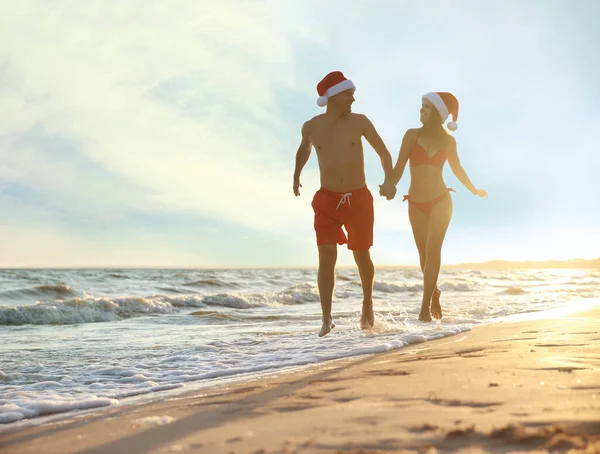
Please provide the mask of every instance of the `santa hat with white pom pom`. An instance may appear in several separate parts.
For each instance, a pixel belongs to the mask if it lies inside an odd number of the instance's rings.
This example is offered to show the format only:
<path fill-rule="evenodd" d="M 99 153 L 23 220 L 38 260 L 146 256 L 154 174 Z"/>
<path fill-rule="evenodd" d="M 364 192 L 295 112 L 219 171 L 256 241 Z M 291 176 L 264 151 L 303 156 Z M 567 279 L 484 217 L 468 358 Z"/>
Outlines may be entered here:
<path fill-rule="evenodd" d="M 459 104 L 455 96 L 448 92 L 431 92 L 424 95 L 423 98 L 431 102 L 441 116 L 443 123 L 450 114 L 452 117 L 452 121 L 448 122 L 447 127 L 450 131 L 455 131 L 458 127 L 456 122 L 458 118 Z"/>
<path fill-rule="evenodd" d="M 317 100 L 317 105 L 320 107 L 324 107 L 328 104 L 328 99 L 346 90 L 355 90 L 355 87 L 352 81 L 347 79 L 341 71 L 333 71 L 326 75 L 317 85 L 317 89 L 319 96 Z"/>

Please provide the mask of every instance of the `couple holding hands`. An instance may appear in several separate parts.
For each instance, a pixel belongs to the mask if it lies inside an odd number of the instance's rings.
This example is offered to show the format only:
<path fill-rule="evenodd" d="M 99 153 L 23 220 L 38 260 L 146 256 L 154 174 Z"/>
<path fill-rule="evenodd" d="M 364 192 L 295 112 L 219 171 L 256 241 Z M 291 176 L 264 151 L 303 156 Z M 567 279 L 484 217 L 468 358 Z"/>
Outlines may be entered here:
<path fill-rule="evenodd" d="M 475 195 L 487 198 L 487 191 L 474 187 L 459 161 L 455 139 L 443 126 L 449 115 L 453 117 L 446 127 L 452 131 L 457 129 L 458 101 L 452 94 L 445 92 L 431 92 L 423 95 L 420 113 L 421 128 L 406 130 L 395 167 L 387 147 L 366 115 L 351 112 L 355 90 L 354 83 L 337 70 L 323 78 L 317 86 L 319 107 L 326 107 L 326 112 L 306 121 L 301 129 L 302 139 L 296 155 L 293 189 L 295 195 L 300 196 L 300 175 L 314 147 L 318 159 L 321 187 L 313 197 L 314 223 L 319 254 L 318 283 L 323 319 L 319 336 L 324 336 L 334 328 L 331 312 L 337 255 L 337 244 L 347 244 L 352 251 L 359 271 L 363 292 L 363 304 L 360 323 L 362 329 L 371 329 L 374 325 L 372 296 L 375 273 L 369 250 L 373 243 L 374 212 L 372 195 L 366 185 L 362 137 L 366 139 L 380 157 L 386 180 L 380 187 L 379 194 L 390 200 L 395 197 L 397 184 L 403 175 L 407 162 L 410 168 L 411 181 L 408 193 L 403 199 L 409 203 L 408 212 L 414 238 L 419 253 L 421 269 L 423 273 L 423 296 L 419 319 L 424 322 L 443 318 L 437 282 L 440 269 L 442 244 L 452 215 L 451 188 L 447 188 L 443 180 L 442 169 L 447 160 L 455 176 Z"/>

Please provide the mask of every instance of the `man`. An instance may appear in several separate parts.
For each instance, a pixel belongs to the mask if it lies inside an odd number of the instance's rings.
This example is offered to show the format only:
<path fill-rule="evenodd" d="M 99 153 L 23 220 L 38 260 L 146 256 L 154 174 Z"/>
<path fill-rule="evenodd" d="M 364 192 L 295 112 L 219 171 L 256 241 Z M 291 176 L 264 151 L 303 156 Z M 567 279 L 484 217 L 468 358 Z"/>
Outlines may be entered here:
<path fill-rule="evenodd" d="M 302 128 L 302 139 L 296 155 L 293 189 L 295 195 L 300 196 L 300 174 L 311 154 L 311 145 L 315 148 L 319 164 L 321 188 L 315 195 L 312 204 L 315 215 L 314 220 L 319 256 L 318 285 L 324 322 L 318 336 L 323 337 L 334 328 L 331 312 L 337 254 L 337 244 L 348 244 L 359 270 L 363 291 L 363 304 L 361 316 L 361 329 L 371 329 L 374 324 L 372 297 L 374 278 L 374 269 L 369 250 L 373 242 L 373 198 L 366 184 L 362 139 L 363 135 L 380 157 L 386 180 L 380 187 L 380 193 L 389 200 L 394 198 L 396 191 L 394 181 L 391 155 L 370 121 L 365 115 L 352 113 L 351 108 L 354 101 L 355 85 L 338 70 L 328 74 L 317 86 L 319 97 L 316 103 L 321 107 L 327 106 L 326 112 L 307 121 Z M 346 227 L 347 238 L 341 227 Z"/>

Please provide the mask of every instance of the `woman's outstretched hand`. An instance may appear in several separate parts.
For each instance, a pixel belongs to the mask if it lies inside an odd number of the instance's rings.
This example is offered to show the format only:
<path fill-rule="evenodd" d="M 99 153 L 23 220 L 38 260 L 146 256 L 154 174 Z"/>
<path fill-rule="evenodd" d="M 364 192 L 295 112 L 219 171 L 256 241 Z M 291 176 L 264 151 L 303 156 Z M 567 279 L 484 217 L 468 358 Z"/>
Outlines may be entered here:
<path fill-rule="evenodd" d="M 487 198 L 488 196 L 488 194 L 486 190 L 482 189 L 477 189 L 474 193 L 474 195 L 476 195 L 482 198 Z"/>

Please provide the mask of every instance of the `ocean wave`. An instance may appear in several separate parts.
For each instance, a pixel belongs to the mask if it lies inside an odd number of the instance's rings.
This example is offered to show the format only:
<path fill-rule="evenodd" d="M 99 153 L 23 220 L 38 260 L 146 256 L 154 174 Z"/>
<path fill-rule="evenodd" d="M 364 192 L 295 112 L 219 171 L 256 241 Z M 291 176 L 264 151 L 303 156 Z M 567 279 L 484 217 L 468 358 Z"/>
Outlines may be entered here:
<path fill-rule="evenodd" d="M 199 310 L 201 311 L 195 311 L 190 313 L 189 315 L 200 318 L 211 320 L 220 321 L 218 322 L 225 321 L 230 321 L 238 319 L 234 314 L 227 313 L 216 311 Z"/>
<path fill-rule="evenodd" d="M 529 274 L 515 273 L 511 273 L 508 275 L 494 276 L 490 278 L 492 279 L 504 281 L 524 281 L 537 282 L 541 282 L 547 279 L 542 276 Z"/>
<path fill-rule="evenodd" d="M 585 287 L 594 286 L 600 286 L 600 280 L 596 279 L 582 278 L 583 279 L 579 281 L 572 279 L 565 284 L 570 285 L 580 286 L 582 287 L 587 286 Z"/>
<path fill-rule="evenodd" d="M 423 291 L 423 284 L 415 284 L 411 285 L 407 284 L 396 284 L 383 281 L 376 281 L 374 285 L 374 290 L 386 293 L 413 292 L 419 292 Z M 467 283 L 463 282 L 458 283 L 452 282 L 439 283 L 442 291 L 473 292 L 476 285 L 472 282 Z"/>
<path fill-rule="evenodd" d="M 196 293 L 195 291 L 191 291 L 187 289 L 185 290 L 173 287 L 157 287 L 157 289 L 161 291 L 179 294 L 183 294 Z"/>
<path fill-rule="evenodd" d="M 374 285 L 374 290 L 385 293 L 411 292 L 417 292 L 423 290 L 423 285 L 421 284 L 407 285 L 409 284 L 397 284 L 391 283 L 384 281 L 376 281 Z"/>
<path fill-rule="evenodd" d="M 200 311 L 195 311 L 188 314 L 190 315 L 204 317 L 212 317 L 224 319 L 228 319 L 233 318 L 233 314 L 224 313 L 219 311 L 211 310 L 198 310 Z"/>
<path fill-rule="evenodd" d="M 579 297 L 591 298 L 596 297 L 599 293 L 600 288 L 597 286 L 588 286 L 586 287 L 582 287 L 570 289 L 566 289 L 566 293 L 570 295 L 576 295 Z"/>
<path fill-rule="evenodd" d="M 475 290 L 476 284 L 472 282 L 466 283 L 462 283 L 444 282 L 439 284 L 440 290 L 448 291 L 450 290 L 460 292 L 472 292 Z"/>
<path fill-rule="evenodd" d="M 510 280 L 519 280 L 524 281 L 539 282 L 547 280 L 545 277 L 538 274 L 533 274 L 528 273 L 524 274 L 517 274 L 513 276 L 510 277 Z"/>
<path fill-rule="evenodd" d="M 72 299 L 53 303 L 41 302 L 31 305 L 24 305 L 13 307 L 0 306 L 0 325 L 22 325 L 26 324 L 45 325 L 57 325 L 102 322 L 115 321 L 135 316 L 152 314 L 173 312 L 176 308 L 165 297 L 153 298 L 136 297 L 108 298 L 87 297 Z"/>
<path fill-rule="evenodd" d="M 63 283 L 64 284 L 53 284 L 41 285 L 28 288 L 24 288 L 16 290 L 11 290 L 3 292 L 0 292 L 0 301 L 20 300 L 26 298 L 36 298 L 48 300 L 49 299 L 60 299 L 68 297 L 76 296 L 79 294 L 70 288 L 71 287 Z"/>
<path fill-rule="evenodd" d="M 33 417 L 69 411 L 79 409 L 87 409 L 118 404 L 118 400 L 107 398 L 101 398 L 93 396 L 75 399 L 70 399 L 55 397 L 53 399 L 35 400 L 20 399 L 16 398 L 9 403 L 3 403 L 0 399 L 0 424 L 5 424 Z"/>
<path fill-rule="evenodd" d="M 290 315 L 268 315 L 261 313 L 256 315 L 242 314 L 234 312 L 225 312 L 205 310 L 201 310 L 188 313 L 191 315 L 209 322 L 221 323 L 225 321 L 229 322 L 233 321 L 254 322 L 262 323 L 266 322 L 283 320 L 290 321 L 296 319 L 306 320 L 306 316 L 299 316 L 295 317 Z M 0 373 L 0 381 L 2 377 Z"/>
<path fill-rule="evenodd" d="M 319 296 L 315 286 L 308 284 L 298 284 L 279 292 L 239 294 L 224 293 L 209 295 L 192 294 L 167 296 L 163 295 L 154 295 L 146 297 L 136 296 L 127 296 L 114 298 L 89 296 L 79 297 L 51 302 L 38 302 L 32 305 L 0 306 L 0 326 L 13 326 L 29 324 L 40 325 L 59 325 L 118 321 L 138 316 L 175 313 L 182 308 L 196 307 L 200 308 L 214 306 L 235 309 L 243 309 L 319 302 Z"/>
<path fill-rule="evenodd" d="M 298 284 L 279 292 L 236 294 L 224 293 L 207 296 L 202 299 L 202 302 L 208 306 L 219 306 L 237 309 L 247 309 L 257 307 L 262 307 L 286 305 L 302 304 L 319 301 L 319 295 L 314 285 L 308 284 Z"/>
<path fill-rule="evenodd" d="M 224 281 L 219 279 L 203 279 L 194 281 L 183 283 L 184 286 L 203 287 L 220 287 L 239 288 L 240 284 L 233 282 Z"/>
<path fill-rule="evenodd" d="M 253 298 L 248 298 L 243 296 L 239 296 L 225 293 L 223 294 L 218 294 L 205 297 L 202 300 L 203 303 L 210 306 L 217 306 L 233 308 L 238 309 L 245 309 L 255 307 L 267 306 L 267 304 L 262 304 L 258 302 Z"/>
<path fill-rule="evenodd" d="M 277 296 L 277 300 L 284 304 L 300 304 L 314 302 L 318 302 L 320 299 L 316 286 L 305 283 L 294 285 L 276 295 Z"/>
<path fill-rule="evenodd" d="M 27 391 L 10 391 L 0 395 L 0 424 L 6 424 L 34 417 L 66 412 L 115 405 L 120 404 L 119 400 L 124 398 L 184 387 L 184 383 L 173 383 L 159 384 L 149 380 L 141 374 L 135 374 L 124 368 L 108 368 L 95 371 L 103 379 L 114 377 L 120 385 L 128 387 L 107 393 L 101 390 L 91 393 L 87 392 L 76 396 L 70 394 L 64 395 L 58 394 L 66 391 L 60 388 L 59 383 L 49 384 L 41 389 L 35 389 L 30 385 Z"/>

